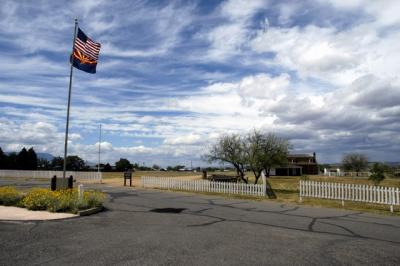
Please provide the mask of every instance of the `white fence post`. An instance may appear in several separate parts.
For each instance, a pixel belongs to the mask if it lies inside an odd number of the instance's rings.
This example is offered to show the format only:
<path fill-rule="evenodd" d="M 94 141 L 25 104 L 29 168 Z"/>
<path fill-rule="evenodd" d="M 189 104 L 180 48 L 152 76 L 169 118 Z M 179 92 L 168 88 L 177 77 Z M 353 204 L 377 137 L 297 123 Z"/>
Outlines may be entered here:
<path fill-rule="evenodd" d="M 303 197 L 303 182 L 304 181 L 300 180 L 299 187 L 299 199 L 301 203 L 303 200 L 302 195 Z"/>
<path fill-rule="evenodd" d="M 262 174 L 263 189 L 263 195 L 266 196 L 267 194 L 267 185 L 266 174 L 265 176 L 264 171 L 262 171 L 261 176 Z"/>
<path fill-rule="evenodd" d="M 83 198 L 84 189 L 83 184 L 79 184 L 78 187 L 78 194 L 79 200 L 82 200 Z"/>

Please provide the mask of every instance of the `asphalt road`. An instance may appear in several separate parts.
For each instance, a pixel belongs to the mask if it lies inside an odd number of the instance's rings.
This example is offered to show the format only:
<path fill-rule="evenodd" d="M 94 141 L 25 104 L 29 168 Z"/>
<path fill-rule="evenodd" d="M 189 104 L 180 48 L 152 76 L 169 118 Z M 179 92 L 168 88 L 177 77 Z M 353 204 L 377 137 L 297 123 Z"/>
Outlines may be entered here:
<path fill-rule="evenodd" d="M 95 215 L 64 220 L 35 222 L 0 222 L 0 265 L 178 265 L 400 265 L 400 217 L 372 215 L 358 212 L 280 204 L 266 201 L 232 200 L 219 197 L 179 193 L 99 186 L 109 194 L 109 199 L 106 205 L 107 211 Z M 38 185 L 39 182 L 16 183 L 18 185 L 29 186 Z M 0 180 L 0 185 L 9 184 L 10 180 Z"/>

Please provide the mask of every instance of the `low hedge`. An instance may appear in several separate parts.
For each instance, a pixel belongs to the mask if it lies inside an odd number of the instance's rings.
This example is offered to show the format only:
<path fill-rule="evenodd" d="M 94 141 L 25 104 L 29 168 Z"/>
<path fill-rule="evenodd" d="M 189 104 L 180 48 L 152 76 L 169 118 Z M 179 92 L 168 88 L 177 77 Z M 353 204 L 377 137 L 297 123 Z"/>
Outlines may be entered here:
<path fill-rule="evenodd" d="M 17 206 L 24 207 L 30 210 L 46 210 L 52 212 L 64 212 L 77 213 L 77 211 L 90 208 L 102 206 L 105 198 L 105 194 L 98 191 L 85 191 L 82 199 L 79 199 L 77 189 L 69 189 L 53 191 L 43 188 L 36 188 L 32 189 L 26 193 L 22 193 L 13 187 L 0 187 L 0 205 Z"/>

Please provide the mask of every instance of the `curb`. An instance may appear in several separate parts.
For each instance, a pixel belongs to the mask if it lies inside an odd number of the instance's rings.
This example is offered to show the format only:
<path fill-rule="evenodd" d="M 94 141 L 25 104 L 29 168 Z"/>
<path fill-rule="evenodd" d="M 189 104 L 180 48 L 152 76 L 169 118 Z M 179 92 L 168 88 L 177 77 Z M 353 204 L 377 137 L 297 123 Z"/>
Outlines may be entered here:
<path fill-rule="evenodd" d="M 104 207 L 102 205 L 101 207 L 97 207 L 91 208 L 86 210 L 78 211 L 77 215 L 82 216 L 86 216 L 90 215 L 103 211 Z"/>

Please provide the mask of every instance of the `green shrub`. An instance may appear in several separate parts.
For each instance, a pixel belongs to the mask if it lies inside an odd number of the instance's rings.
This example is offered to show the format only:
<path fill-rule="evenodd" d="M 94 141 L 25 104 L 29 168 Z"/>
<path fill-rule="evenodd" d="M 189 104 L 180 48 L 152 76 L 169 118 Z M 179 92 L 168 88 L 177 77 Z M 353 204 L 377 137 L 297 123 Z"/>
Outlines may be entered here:
<path fill-rule="evenodd" d="M 99 191 L 87 191 L 85 192 L 84 193 L 83 198 L 81 202 L 79 207 L 82 209 L 84 209 L 96 207 L 100 207 L 104 201 L 105 199 L 105 194 Z"/>
<path fill-rule="evenodd" d="M 371 173 L 372 173 L 370 177 L 369 176 L 369 180 L 372 180 L 374 184 L 375 185 L 379 185 L 379 183 L 385 179 L 384 171 L 385 169 L 384 165 L 380 163 L 374 163 L 373 168 L 372 166 Z"/>
<path fill-rule="evenodd" d="M 4 187 L 0 187 L 0 205 L 4 205 L 8 206 L 17 205 L 18 201 L 19 202 L 23 196 L 23 194 L 18 191 L 17 190 L 15 187 L 6 186 Z"/>

